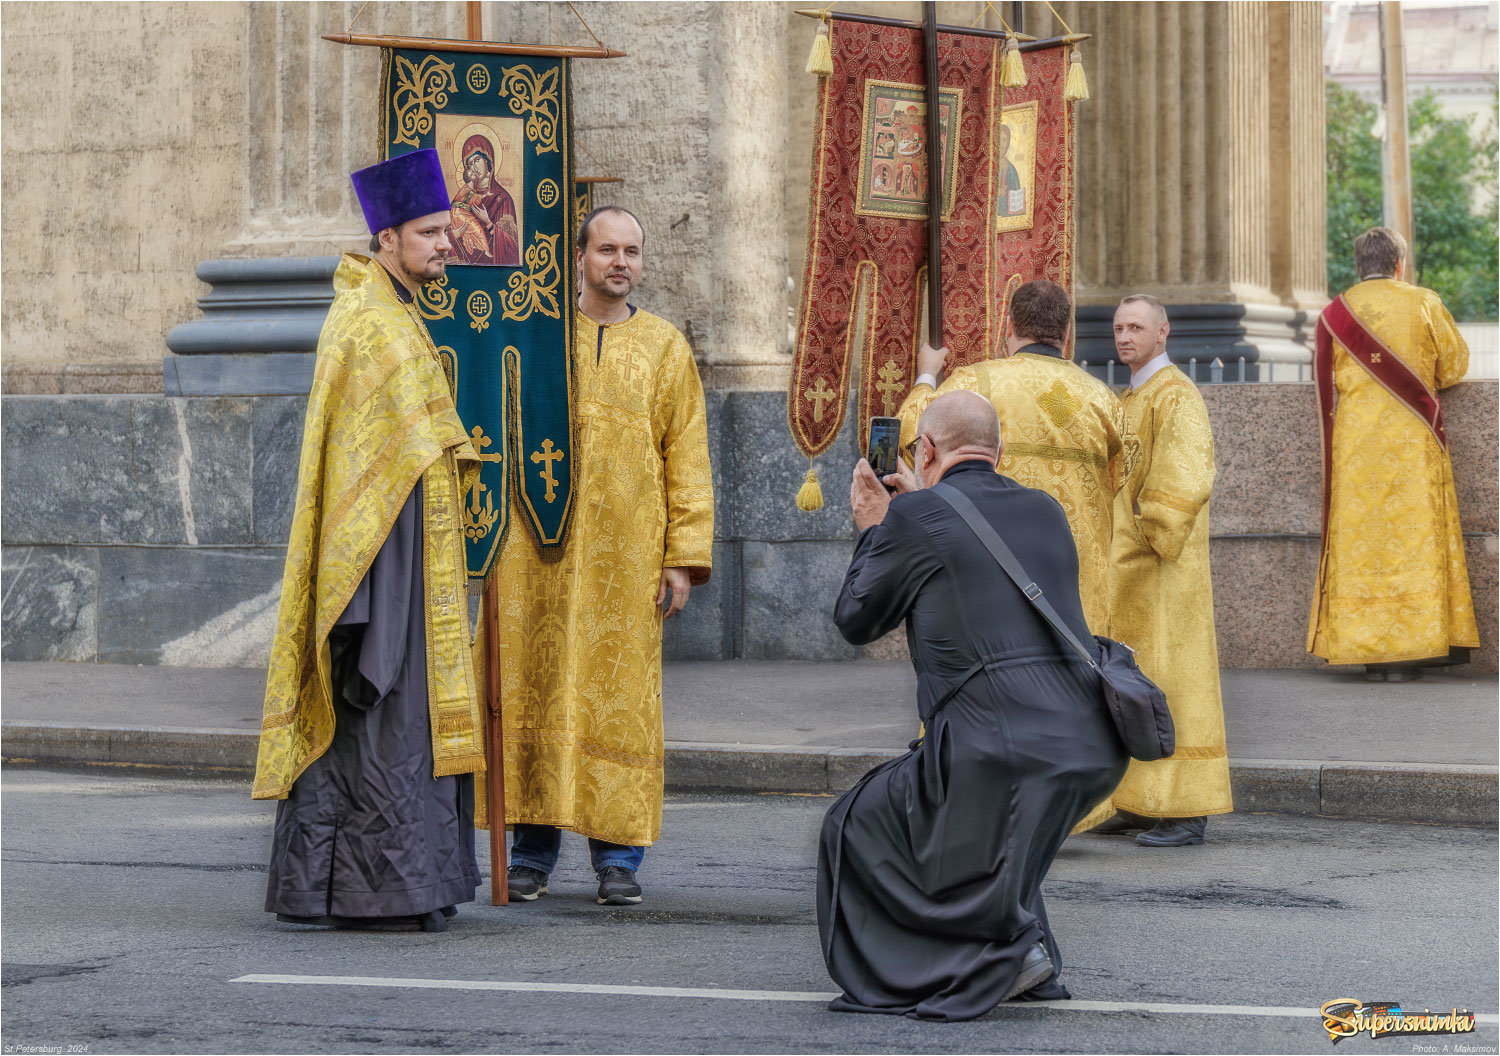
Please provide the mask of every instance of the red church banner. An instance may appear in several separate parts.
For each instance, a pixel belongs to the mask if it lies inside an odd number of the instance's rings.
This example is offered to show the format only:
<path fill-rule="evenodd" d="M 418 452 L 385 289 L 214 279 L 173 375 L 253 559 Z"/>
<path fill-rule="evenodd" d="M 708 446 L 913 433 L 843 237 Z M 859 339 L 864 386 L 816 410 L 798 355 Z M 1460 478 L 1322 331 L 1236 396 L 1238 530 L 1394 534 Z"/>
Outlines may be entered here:
<path fill-rule="evenodd" d="M 1027 84 L 1004 89 L 1004 105 L 995 152 L 998 184 L 995 224 L 995 251 L 997 343 L 1002 339 L 1010 295 L 1023 283 L 1040 278 L 1051 280 L 1074 296 L 1075 194 L 1075 135 L 1072 104 L 1063 98 L 1071 51 L 1064 46 L 1022 53 Z M 1074 336 L 1071 328 L 1065 355 L 1072 358 Z"/>
<path fill-rule="evenodd" d="M 812 458 L 829 448 L 845 421 L 852 379 L 858 371 L 859 442 L 863 449 L 870 416 L 894 414 L 912 385 L 926 291 L 926 222 L 928 203 L 926 92 L 921 29 L 834 19 L 829 24 L 833 72 L 822 78 L 816 122 L 809 213 L 809 239 L 796 351 L 788 398 L 789 425 L 801 452 Z M 1010 289 L 1030 279 L 1043 276 L 1072 289 L 1073 140 L 1070 105 L 1062 96 L 1070 51 L 1057 47 L 1024 55 L 1027 85 L 1001 88 L 1001 39 L 946 31 L 938 34 L 939 121 L 945 185 L 941 190 L 943 315 L 950 363 L 966 365 L 991 357 L 1003 336 L 1003 316 Z"/>

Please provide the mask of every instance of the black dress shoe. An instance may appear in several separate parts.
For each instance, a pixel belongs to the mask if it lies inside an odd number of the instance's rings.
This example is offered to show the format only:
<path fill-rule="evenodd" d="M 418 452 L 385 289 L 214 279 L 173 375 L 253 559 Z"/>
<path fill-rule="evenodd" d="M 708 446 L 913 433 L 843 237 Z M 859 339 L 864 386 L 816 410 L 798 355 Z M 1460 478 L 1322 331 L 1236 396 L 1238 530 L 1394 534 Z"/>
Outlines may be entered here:
<path fill-rule="evenodd" d="M 1155 823 L 1154 819 L 1142 818 L 1124 811 L 1120 811 L 1096 826 L 1086 831 L 1092 834 L 1107 835 L 1127 835 L 1139 833 L 1152 827 Z"/>
<path fill-rule="evenodd" d="M 1400 683 L 1409 682 L 1421 679 L 1423 674 L 1421 667 L 1415 664 L 1397 663 L 1366 664 L 1366 681 Z"/>
<path fill-rule="evenodd" d="M 448 916 L 439 909 L 415 916 L 418 926 L 422 932 L 446 932 L 448 928 Z"/>
<path fill-rule="evenodd" d="M 1024 955 L 1017 977 L 1001 1000 L 1008 1001 L 1022 994 L 1043 982 L 1054 973 L 1054 967 L 1044 945 L 1038 941 Z"/>
<path fill-rule="evenodd" d="M 1150 847 L 1179 847 L 1204 843 L 1206 824 L 1206 816 L 1194 818 L 1176 818 L 1160 819 L 1154 827 L 1136 836 L 1135 841 L 1138 845 Z"/>

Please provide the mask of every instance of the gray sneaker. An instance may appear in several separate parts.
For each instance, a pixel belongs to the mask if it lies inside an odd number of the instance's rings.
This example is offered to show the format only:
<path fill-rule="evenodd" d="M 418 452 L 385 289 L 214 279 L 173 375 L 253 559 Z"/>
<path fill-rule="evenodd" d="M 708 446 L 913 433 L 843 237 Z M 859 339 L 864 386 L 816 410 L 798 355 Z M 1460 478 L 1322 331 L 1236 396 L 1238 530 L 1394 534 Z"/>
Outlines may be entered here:
<path fill-rule="evenodd" d="M 511 865 L 508 870 L 507 877 L 508 896 L 510 900 L 526 902 L 534 901 L 547 892 L 548 875 L 526 865 Z"/>
<path fill-rule="evenodd" d="M 598 872 L 599 882 L 597 902 L 601 905 L 619 906 L 639 904 L 642 900 L 642 891 L 632 870 L 621 866 L 608 866 Z"/>

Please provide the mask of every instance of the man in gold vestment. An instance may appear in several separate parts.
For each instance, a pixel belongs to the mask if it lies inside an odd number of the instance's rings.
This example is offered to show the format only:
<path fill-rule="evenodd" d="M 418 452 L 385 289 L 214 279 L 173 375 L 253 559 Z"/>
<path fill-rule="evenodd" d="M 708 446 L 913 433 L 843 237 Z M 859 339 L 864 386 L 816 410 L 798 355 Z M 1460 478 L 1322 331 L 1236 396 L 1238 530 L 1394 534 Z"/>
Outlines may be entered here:
<path fill-rule="evenodd" d="M 268 677 L 253 797 L 279 799 L 265 908 L 281 921 L 360 929 L 442 931 L 459 903 L 472 901 L 479 878 L 474 846 L 474 772 L 483 767 L 479 705 L 470 651 L 460 497 L 478 466 L 432 340 L 412 301 L 421 285 L 445 274 L 447 195 L 437 154 L 432 149 L 410 152 L 352 176 L 371 231 L 373 259 L 346 253 L 334 277 L 336 295 L 321 334 L 305 422 L 296 499 Z"/>
<path fill-rule="evenodd" d="M 957 369 L 939 387 L 936 376 L 942 369 L 947 351 L 923 345 L 918 356 L 918 380 L 900 408 L 903 450 L 911 450 L 919 417 L 938 395 L 960 390 L 976 391 L 992 404 L 1000 418 L 1003 450 L 996 470 L 1023 485 L 1046 491 L 1063 506 L 1079 558 L 1079 590 L 1087 623 L 1095 633 L 1104 633 L 1109 613 L 1109 565 L 1114 497 L 1126 479 L 1134 444 L 1128 445 L 1119 399 L 1104 384 L 1062 356 L 1072 312 L 1066 291 L 1048 280 L 1036 280 L 1018 287 L 1011 301 L 1005 357 Z"/>
<path fill-rule="evenodd" d="M 525 532 L 510 531 L 498 558 L 500 639 L 507 818 L 515 826 L 508 880 L 510 899 L 525 903 L 543 894 L 558 857 L 562 828 L 587 836 L 601 905 L 627 905 L 642 901 L 636 874 L 646 848 L 660 837 L 664 752 L 661 694 L 662 605 L 670 597 L 666 618 L 682 610 L 692 587 L 708 582 L 712 567 L 713 505 L 704 395 L 690 347 L 676 328 L 626 301 L 641 275 L 644 234 L 635 216 L 621 208 L 596 209 L 580 226 L 577 254 L 580 283 L 575 348 L 578 484 L 568 543 L 559 560 L 539 549 Z"/>
<path fill-rule="evenodd" d="M 1370 680 L 1409 681 L 1425 666 L 1465 662 L 1478 641 L 1452 469 L 1435 391 L 1461 381 L 1467 370 L 1469 349 L 1437 294 L 1400 280 L 1406 264 L 1406 245 L 1398 233 L 1377 227 L 1354 241 L 1355 262 L 1361 280 L 1340 298 L 1355 319 L 1345 338 L 1374 342 L 1362 359 L 1333 338 L 1330 395 L 1337 395 L 1325 470 L 1326 522 L 1306 649 L 1334 664 L 1365 664 Z"/>
<path fill-rule="evenodd" d="M 1204 401 L 1191 380 L 1170 362 L 1165 345 L 1169 329 L 1165 310 L 1154 297 L 1139 295 L 1124 298 L 1114 317 L 1114 334 L 1119 359 L 1132 369 L 1131 387 L 1122 400 L 1127 427 L 1140 443 L 1140 461 L 1116 500 L 1112 554 L 1113 578 L 1109 635 L 1136 650 L 1140 669 L 1163 689 L 1173 718 L 1177 747 L 1173 756 L 1152 763 L 1132 759 L 1119 788 L 1079 828 L 1103 821 L 1094 831 L 1109 834 L 1137 833 L 1136 843 L 1156 847 L 1202 844 L 1208 815 L 1232 812 L 1209 561 L 1209 500 L 1215 473 L 1213 437 Z"/>

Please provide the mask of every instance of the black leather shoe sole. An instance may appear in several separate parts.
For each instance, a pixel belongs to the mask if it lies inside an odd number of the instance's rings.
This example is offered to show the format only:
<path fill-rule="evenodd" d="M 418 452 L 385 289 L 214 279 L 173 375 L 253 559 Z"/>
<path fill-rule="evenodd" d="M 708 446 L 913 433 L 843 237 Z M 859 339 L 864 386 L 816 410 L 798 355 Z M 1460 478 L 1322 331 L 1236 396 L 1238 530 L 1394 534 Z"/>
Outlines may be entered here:
<path fill-rule="evenodd" d="M 1163 839 L 1157 838 L 1148 840 L 1144 838 L 1147 834 L 1143 833 L 1135 839 L 1136 844 L 1143 847 L 1166 848 L 1200 845 L 1204 843 L 1204 836 L 1189 836 L 1181 838 Z"/>
<path fill-rule="evenodd" d="M 599 905 L 614 906 L 624 906 L 640 904 L 643 896 L 639 894 L 634 895 L 616 892 L 606 895 L 602 894 L 596 898 Z"/>

